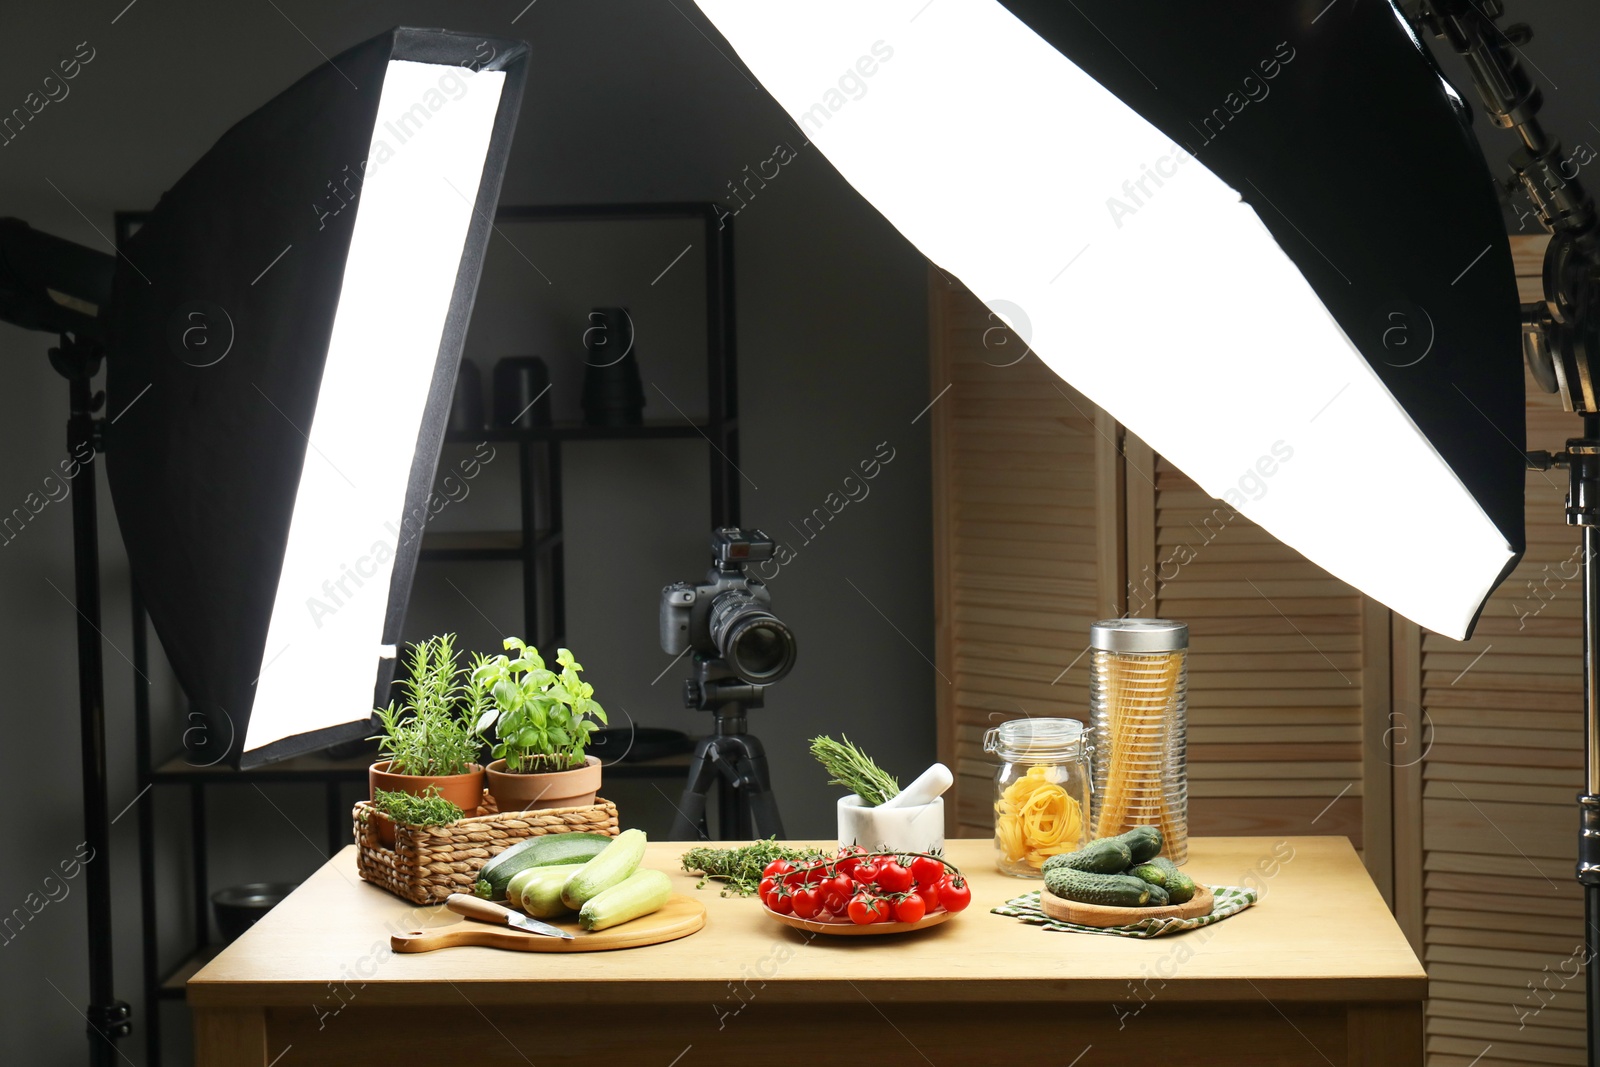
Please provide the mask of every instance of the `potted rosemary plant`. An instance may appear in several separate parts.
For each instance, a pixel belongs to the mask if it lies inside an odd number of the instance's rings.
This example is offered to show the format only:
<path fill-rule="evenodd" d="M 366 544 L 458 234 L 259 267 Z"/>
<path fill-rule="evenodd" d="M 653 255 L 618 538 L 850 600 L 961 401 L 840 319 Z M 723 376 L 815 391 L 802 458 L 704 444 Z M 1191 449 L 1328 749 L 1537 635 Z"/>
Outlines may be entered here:
<path fill-rule="evenodd" d="M 485 771 L 477 762 L 482 744 L 474 725 L 482 712 L 483 696 L 471 682 L 468 670 L 458 666 L 453 634 L 445 634 L 413 646 L 407 658 L 408 677 L 396 683 L 402 689 L 402 700 L 374 712 L 383 732 L 375 737 L 385 758 L 369 768 L 369 783 L 375 800 L 379 790 L 442 798 L 470 815 L 480 807 Z M 393 825 L 386 818 L 379 822 L 380 839 L 392 841 Z"/>
<path fill-rule="evenodd" d="M 593 687 L 579 678 L 582 669 L 568 649 L 557 650 L 558 673 L 549 669 L 536 649 L 511 636 L 503 644 L 515 656 L 477 657 L 472 674 L 475 691 L 486 705 L 476 724 L 480 735 L 494 728 L 493 760 L 486 769 L 490 791 L 501 811 L 578 807 L 592 804 L 601 783 L 601 761 L 584 753 L 597 724 L 607 722 L 603 708 L 592 699 Z"/>

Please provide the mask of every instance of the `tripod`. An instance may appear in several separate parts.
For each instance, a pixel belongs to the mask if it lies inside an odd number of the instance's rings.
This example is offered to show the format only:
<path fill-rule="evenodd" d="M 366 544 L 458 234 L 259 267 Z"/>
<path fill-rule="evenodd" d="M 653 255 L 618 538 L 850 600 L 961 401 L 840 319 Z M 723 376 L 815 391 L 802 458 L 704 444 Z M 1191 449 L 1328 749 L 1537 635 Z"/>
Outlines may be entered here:
<path fill-rule="evenodd" d="M 765 686 L 749 684 L 735 676 L 721 659 L 704 659 L 696 655 L 696 677 L 684 681 L 685 706 L 714 712 L 713 734 L 700 740 L 695 749 L 670 835 L 674 841 L 707 837 L 705 816 L 708 792 L 715 783 L 718 792 L 719 838 L 741 840 L 785 835 L 771 783 L 765 753 L 759 738 L 745 732 L 747 709 L 763 707 Z"/>

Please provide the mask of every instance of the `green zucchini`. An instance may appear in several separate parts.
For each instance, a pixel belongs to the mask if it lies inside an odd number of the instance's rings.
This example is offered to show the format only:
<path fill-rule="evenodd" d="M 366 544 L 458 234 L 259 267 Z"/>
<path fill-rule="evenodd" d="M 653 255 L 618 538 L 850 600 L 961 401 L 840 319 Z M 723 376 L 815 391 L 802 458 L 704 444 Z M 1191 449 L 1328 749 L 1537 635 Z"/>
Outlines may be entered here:
<path fill-rule="evenodd" d="M 1150 905 L 1155 887 L 1139 878 L 1120 874 L 1100 874 L 1063 867 L 1045 871 L 1045 888 L 1056 897 L 1091 904 L 1119 907 L 1140 907 Z"/>
<path fill-rule="evenodd" d="M 1163 840 L 1159 828 L 1152 826 L 1138 826 L 1111 840 L 1120 841 L 1128 847 L 1134 864 L 1143 863 L 1157 857 L 1163 846 Z"/>
<path fill-rule="evenodd" d="M 562 899 L 568 908 L 578 910 L 592 898 L 624 881 L 637 870 L 643 858 L 647 839 L 643 830 L 631 829 L 620 834 L 605 849 L 574 872 L 563 887 Z"/>
<path fill-rule="evenodd" d="M 513 906 L 536 918 L 547 919 L 562 915 L 569 911 L 561 900 L 562 888 L 573 872 L 572 865 L 553 865 L 544 867 L 530 868 L 518 873 L 512 880 L 507 892 L 508 902 Z"/>
<path fill-rule="evenodd" d="M 664 906 L 671 895 L 671 881 L 665 873 L 651 869 L 639 869 L 623 881 L 603 891 L 583 904 L 579 914 L 579 925 L 586 931 L 602 930 L 654 912 Z"/>
<path fill-rule="evenodd" d="M 474 887 L 475 894 L 481 898 L 495 901 L 507 899 L 507 890 L 513 877 L 521 871 L 535 867 L 586 863 L 595 857 L 614 839 L 609 836 L 591 833 L 564 833 L 532 837 L 510 846 L 484 864 Z"/>
<path fill-rule="evenodd" d="M 1059 869 L 1073 870 L 1099 874 L 1115 874 L 1125 871 L 1132 861 L 1131 853 L 1127 844 L 1116 838 L 1096 840 L 1078 851 L 1048 858 L 1043 866 L 1044 873 Z"/>

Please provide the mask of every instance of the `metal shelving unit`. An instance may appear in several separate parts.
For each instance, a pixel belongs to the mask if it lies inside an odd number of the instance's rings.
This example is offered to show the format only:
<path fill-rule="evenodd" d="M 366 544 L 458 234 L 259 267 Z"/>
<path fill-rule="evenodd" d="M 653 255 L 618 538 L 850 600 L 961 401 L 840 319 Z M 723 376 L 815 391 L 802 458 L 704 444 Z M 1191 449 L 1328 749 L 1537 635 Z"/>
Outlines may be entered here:
<path fill-rule="evenodd" d="M 686 203 L 537 206 L 502 206 L 496 216 L 500 222 L 689 219 L 703 223 L 706 252 L 707 418 L 695 422 L 650 421 L 640 426 L 602 427 L 565 423 L 526 430 L 500 427 L 446 436 L 447 442 L 509 442 L 518 445 L 521 498 L 521 530 L 423 533 L 421 562 L 521 562 L 527 635 L 538 645 L 564 638 L 564 535 L 561 511 L 561 450 L 564 445 L 591 441 L 703 439 L 708 446 L 712 526 L 737 525 L 739 518 L 737 399 L 731 217 L 711 202 Z M 156 756 L 151 731 L 147 619 L 136 587 L 132 590 L 134 691 L 139 795 L 140 878 L 147 1063 L 154 1067 L 161 1062 L 160 1003 L 184 998 L 186 981 L 222 949 L 210 941 L 210 895 L 207 834 L 207 789 L 216 786 L 310 783 L 324 786 L 328 852 L 332 855 L 349 843 L 349 809 L 341 800 L 341 787 L 365 783 L 372 754 L 366 751 L 341 758 L 309 755 L 250 770 L 236 770 L 203 750 Z M 193 947 L 177 965 L 163 967 L 160 960 L 154 832 L 153 786 L 186 788 L 189 797 Z M 682 777 L 688 769 L 687 755 L 644 762 L 612 764 L 605 773 L 612 778 Z M 540 625 L 540 565 L 547 565 L 552 627 L 547 635 Z M 145 212 L 118 212 L 115 232 L 119 247 L 146 217 Z M 535 521 L 542 509 L 547 524 L 540 528 Z"/>

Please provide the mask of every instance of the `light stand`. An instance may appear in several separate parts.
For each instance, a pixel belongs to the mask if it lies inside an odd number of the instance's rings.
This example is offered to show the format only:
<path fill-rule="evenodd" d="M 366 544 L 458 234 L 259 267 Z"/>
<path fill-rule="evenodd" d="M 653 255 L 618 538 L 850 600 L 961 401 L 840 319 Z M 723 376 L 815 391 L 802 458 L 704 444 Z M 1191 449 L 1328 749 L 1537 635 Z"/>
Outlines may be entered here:
<path fill-rule="evenodd" d="M 740 840 L 785 836 L 762 742 L 746 731 L 746 710 L 763 707 L 765 686 L 747 683 L 735 675 L 722 659 L 695 657 L 695 677 L 684 681 L 685 706 L 714 712 L 713 733 L 697 743 L 669 839 L 690 840 L 705 836 L 706 795 L 713 784 L 718 787 L 719 833 L 723 839 Z"/>
<path fill-rule="evenodd" d="M 84 460 L 75 475 L 72 510 L 80 708 L 80 734 L 85 841 L 91 851 L 85 867 L 89 953 L 89 1004 L 86 1012 L 91 1038 L 91 1063 L 108 1067 L 117 1059 L 116 1040 L 132 1034 L 131 1006 L 114 995 L 114 985 L 107 758 L 105 727 L 95 464 Z M 63 333 L 58 347 L 49 350 L 52 366 L 69 382 L 68 452 L 73 457 L 90 456 L 99 449 L 100 425 L 95 413 L 103 404 L 104 394 L 93 390 L 91 383 L 101 364 L 102 350 L 98 342 L 73 339 Z"/>
<path fill-rule="evenodd" d="M 1583 437 L 1569 439 L 1562 453 L 1530 452 L 1527 459 L 1532 470 L 1564 465 L 1570 474 L 1565 520 L 1582 531 L 1582 621 L 1585 788 L 1578 798 L 1580 821 L 1576 874 L 1584 892 L 1587 1048 L 1591 1065 L 1600 1051 L 1600 968 L 1594 964 L 1600 947 L 1600 735 L 1600 509 L 1600 321 L 1594 313 L 1600 299 L 1600 240 L 1594 203 L 1575 174 L 1565 175 L 1559 141 L 1546 135 L 1536 117 L 1543 96 L 1522 69 L 1513 49 L 1532 35 L 1523 24 L 1500 30 L 1492 21 L 1504 12 L 1498 0 L 1428 0 L 1417 13 L 1421 25 L 1449 43 L 1467 62 L 1487 114 L 1496 125 L 1516 131 L 1523 143 L 1509 163 L 1536 209 L 1541 224 L 1552 234 L 1544 261 L 1544 301 L 1524 305 L 1524 353 L 1531 373 L 1547 392 L 1560 392 L 1565 407 L 1583 418 Z"/>

